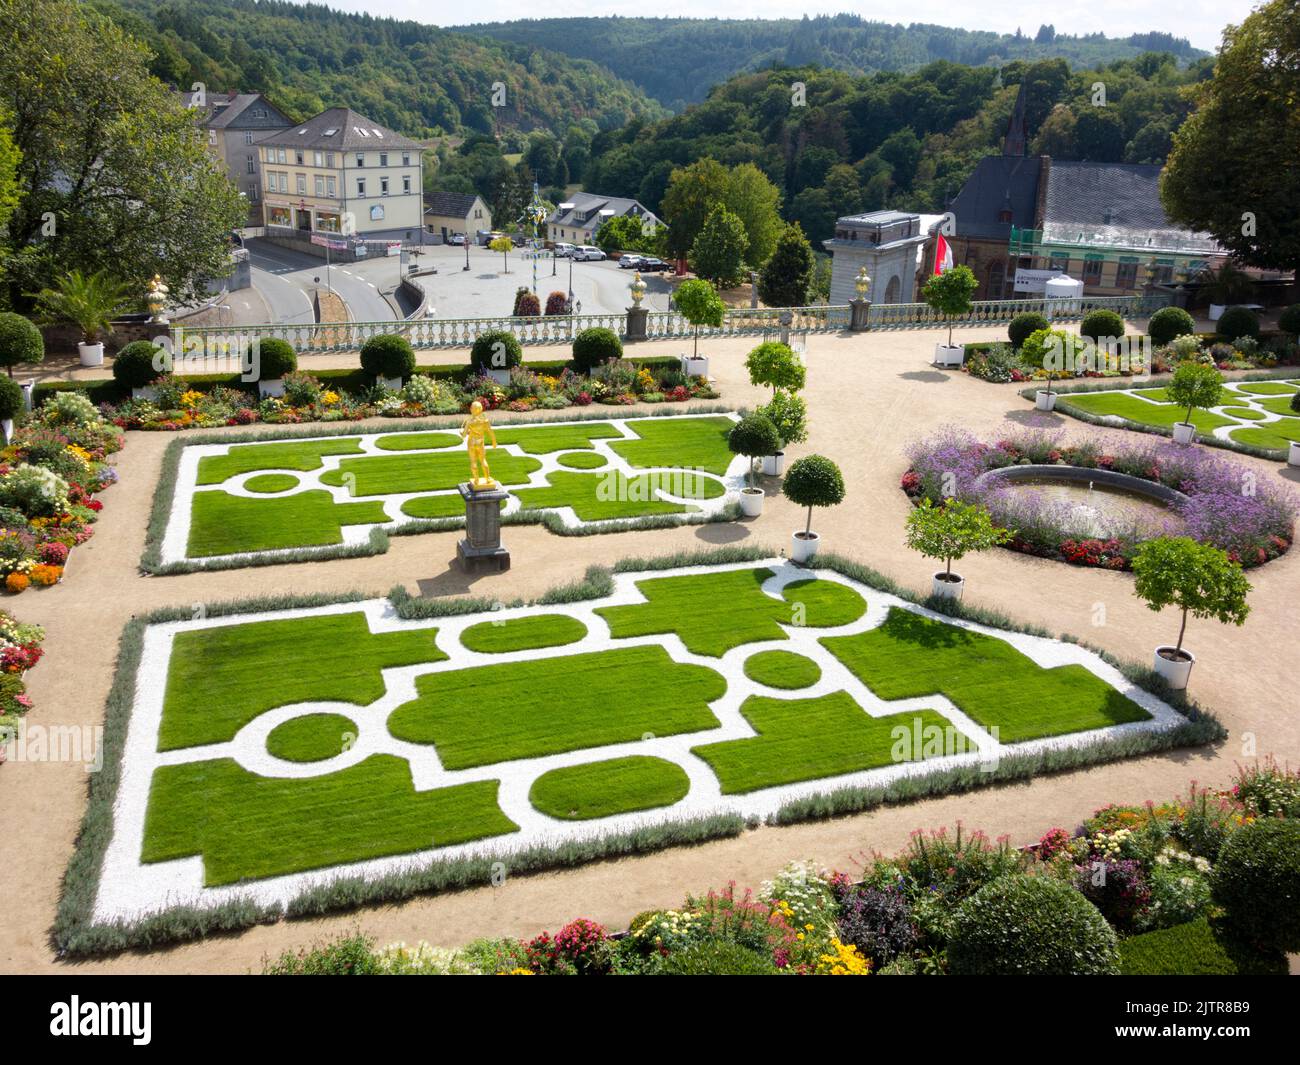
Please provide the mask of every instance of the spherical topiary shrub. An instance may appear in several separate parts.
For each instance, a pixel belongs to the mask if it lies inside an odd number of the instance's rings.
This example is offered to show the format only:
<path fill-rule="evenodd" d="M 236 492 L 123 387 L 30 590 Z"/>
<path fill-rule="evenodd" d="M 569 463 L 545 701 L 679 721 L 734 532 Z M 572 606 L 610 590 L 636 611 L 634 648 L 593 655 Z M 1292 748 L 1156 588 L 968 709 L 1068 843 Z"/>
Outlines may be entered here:
<path fill-rule="evenodd" d="M 1278 320 L 1278 327 L 1280 331 L 1294 337 L 1300 337 L 1300 302 L 1289 306 L 1282 311 Z"/>
<path fill-rule="evenodd" d="M 406 338 L 395 334 L 384 334 L 367 339 L 360 351 L 361 368 L 376 378 L 403 379 L 409 378 L 415 371 L 416 361 L 413 349 Z"/>
<path fill-rule="evenodd" d="M 777 975 L 777 970 L 773 962 L 758 952 L 730 941 L 710 940 L 693 945 L 670 955 L 663 965 L 662 972 L 666 975 Z"/>
<path fill-rule="evenodd" d="M 1260 328 L 1259 317 L 1247 307 L 1229 307 L 1224 311 L 1217 324 L 1217 333 L 1230 342 L 1242 337 L 1258 338 Z"/>
<path fill-rule="evenodd" d="M 1122 338 L 1125 333 L 1125 324 L 1122 318 L 1118 313 L 1108 310 L 1094 310 L 1085 316 L 1080 325 L 1079 335 L 1095 342 L 1102 338 Z"/>
<path fill-rule="evenodd" d="M 297 369 L 297 358 L 293 348 L 288 342 L 277 338 L 269 338 L 258 341 L 257 351 L 259 380 L 269 381 L 281 379 Z"/>
<path fill-rule="evenodd" d="M 845 487 L 842 475 L 836 464 L 828 458 L 815 454 L 800 459 L 793 463 L 786 474 L 783 486 L 783 494 L 794 503 L 808 508 L 808 519 L 806 531 L 810 531 L 812 508 L 836 505 L 844 499 Z"/>
<path fill-rule="evenodd" d="M 144 388 L 169 369 L 170 360 L 164 349 L 146 340 L 138 340 L 125 345 L 113 359 L 112 373 L 115 380 L 122 388 Z"/>
<path fill-rule="evenodd" d="M 960 905 L 956 912 L 948 945 L 949 970 L 956 975 L 1114 975 L 1120 970 L 1116 935 L 1096 907 L 1066 882 L 1044 877 L 1013 875 L 991 881 Z"/>
<path fill-rule="evenodd" d="M 1296 392 L 1292 397 L 1290 405 L 1292 411 L 1300 414 L 1300 392 Z"/>
<path fill-rule="evenodd" d="M 1184 309 L 1177 307 L 1165 307 L 1155 312 L 1151 317 L 1148 324 L 1148 332 L 1154 344 L 1163 346 L 1177 337 L 1195 333 L 1195 322 L 1191 315 Z"/>
<path fill-rule="evenodd" d="M 1300 820 L 1266 819 L 1247 825 L 1229 836 L 1221 851 L 1212 876 L 1213 899 L 1226 910 L 1226 919 L 1235 933 L 1254 944 L 1287 952 L 1300 951 Z"/>
<path fill-rule="evenodd" d="M 479 373 L 491 370 L 508 370 L 522 363 L 522 347 L 513 333 L 502 330 L 484 332 L 478 336 L 471 348 L 470 361 L 472 368 Z"/>
<path fill-rule="evenodd" d="M 572 349 L 573 361 L 581 372 L 588 373 L 597 366 L 609 360 L 623 358 L 623 347 L 620 339 L 612 330 L 604 328 L 591 328 L 582 331 L 575 337 Z"/>
<path fill-rule="evenodd" d="M 0 316 L 0 364 L 8 368 L 11 377 L 14 365 L 40 363 L 44 358 L 44 347 L 42 335 L 35 325 L 25 317 L 11 312 L 2 312 Z"/>
<path fill-rule="evenodd" d="M 0 419 L 13 419 L 24 410 L 23 390 L 20 384 L 7 376 L 0 376 Z"/>
<path fill-rule="evenodd" d="M 1018 349 L 1031 334 L 1039 330 L 1050 329 L 1050 323 L 1044 315 L 1036 312 L 1027 312 L 1017 315 L 1008 326 L 1008 336 L 1013 347 Z"/>
<path fill-rule="evenodd" d="M 781 450 L 782 443 L 780 435 L 774 423 L 763 414 L 752 413 L 745 416 L 730 429 L 728 436 L 728 446 L 733 454 L 745 456 L 751 460 L 749 473 L 752 484 L 753 459 L 773 455 Z"/>

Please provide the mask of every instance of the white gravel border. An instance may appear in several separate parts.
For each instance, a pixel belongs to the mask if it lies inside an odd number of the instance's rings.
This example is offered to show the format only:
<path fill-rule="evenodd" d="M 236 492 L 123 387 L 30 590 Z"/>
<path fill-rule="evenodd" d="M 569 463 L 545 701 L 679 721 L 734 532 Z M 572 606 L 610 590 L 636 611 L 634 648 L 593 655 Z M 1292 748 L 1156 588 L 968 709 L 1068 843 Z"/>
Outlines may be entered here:
<path fill-rule="evenodd" d="M 353 497 L 346 486 L 332 486 L 321 482 L 322 475 L 339 467 L 343 461 L 370 456 L 438 454 L 465 448 L 462 442 L 443 448 L 389 450 L 379 447 L 380 439 L 419 432 L 456 434 L 458 429 L 428 429 L 335 436 L 271 438 L 243 443 L 188 445 L 181 451 L 167 524 L 160 547 L 160 564 L 186 563 L 201 567 L 246 560 L 337 550 L 339 546 L 365 545 L 373 528 L 391 529 L 420 520 L 401 513 L 401 506 L 412 498 L 434 495 L 460 496 L 456 489 Z M 188 552 L 193 496 L 200 491 L 223 491 L 231 495 L 256 499 L 275 499 L 311 490 L 327 490 L 335 503 L 381 501 L 388 522 L 341 526 L 342 544 L 212 556 L 189 557 Z M 594 452 L 606 458 L 606 465 L 589 471 L 560 466 L 558 457 L 577 449 L 562 449 L 546 454 L 528 455 L 519 444 L 501 444 L 498 450 L 541 462 L 525 484 L 504 486 L 511 495 L 502 514 L 513 514 L 522 508 L 516 489 L 548 486 L 550 472 L 597 473 L 621 472 L 626 476 L 689 473 L 723 483 L 725 493 L 712 499 L 686 499 L 657 488 L 656 495 L 664 501 L 694 505 L 699 512 L 680 515 L 685 520 L 705 520 L 737 500 L 747 468 L 747 460 L 736 455 L 723 476 L 676 467 L 632 467 L 608 445 L 619 440 L 638 439 L 630 427 L 637 423 L 724 416 L 738 422 L 740 416 L 733 412 L 564 421 L 509 422 L 493 426 L 498 430 L 568 426 L 609 425 L 617 428 L 621 436 L 593 439 Z M 231 448 L 342 439 L 358 439 L 361 450 L 351 453 L 322 456 L 322 465 L 314 470 L 263 469 L 235 475 L 220 484 L 199 486 L 197 482 L 199 464 L 203 457 L 228 454 Z M 252 492 L 244 486 L 249 479 L 278 472 L 297 478 L 296 486 L 278 493 Z M 603 519 L 597 522 L 583 522 L 571 508 L 531 508 L 536 514 L 555 513 L 570 528 L 637 522 L 639 518 Z M 465 478 L 470 477 L 467 458 Z"/>
<path fill-rule="evenodd" d="M 146 629 L 114 806 L 114 828 L 104 859 L 94 913 L 96 921 L 132 920 L 175 906 L 211 907 L 240 898 L 283 905 L 308 889 L 341 878 L 374 878 L 427 865 L 432 860 L 485 854 L 507 858 L 513 851 L 719 812 L 764 818 L 792 799 L 845 787 L 877 785 L 951 766 L 992 763 L 1000 755 L 1088 745 L 1103 737 L 1169 729 L 1184 720 L 1172 707 L 1135 685 L 1095 654 L 1073 644 L 996 629 L 940 615 L 827 570 L 810 571 L 778 558 L 757 562 L 616 574 L 614 593 L 601 599 L 563 605 L 534 606 L 408 622 L 397 617 L 387 599 L 151 625 Z M 147 864 L 141 861 L 145 813 L 153 770 L 159 766 L 229 756 L 250 771 L 272 777 L 307 777 L 339 770 L 381 751 L 408 759 L 416 791 L 482 779 L 500 779 L 499 806 L 521 830 L 507 836 L 421 851 L 230 886 L 204 888 L 201 857 Z M 414 698 L 417 675 L 645 644 L 661 644 L 674 661 L 706 665 L 726 677 L 727 693 L 710 705 L 720 725 L 708 731 L 658 737 L 460 771 L 444 770 L 432 745 L 404 743 L 389 735 L 384 722 L 394 708 Z M 156 750 L 173 639 L 179 632 L 259 621 L 346 613 L 363 611 L 372 632 L 435 628 L 448 661 L 382 670 L 387 692 L 372 704 L 301 703 L 264 713 L 242 728 L 230 742 L 160 753 Z M 861 632 L 878 626 L 893 606 L 1004 640 L 1044 667 L 1078 663 L 1149 711 L 1150 720 L 1004 746 L 942 696 L 883 702 L 818 643 L 820 637 Z M 738 708 L 752 694 L 800 700 L 844 689 L 873 717 L 929 707 L 976 743 L 978 753 L 947 756 L 766 789 L 744 795 L 723 796 L 710 768 L 689 749 L 703 743 L 756 735 Z M 635 581 L 760 567 L 774 570 L 762 589 L 775 597 L 789 582 L 814 576 L 856 588 L 867 600 L 868 612 L 854 623 L 833 628 L 784 627 L 789 639 L 746 644 L 714 659 L 690 653 L 676 634 L 612 640 L 596 608 L 645 601 Z M 546 770 L 629 755 L 654 755 L 677 763 L 692 782 L 688 795 L 672 806 L 585 822 L 562 822 L 535 811 L 526 798 L 533 781 Z M 461 631 L 480 622 L 556 613 L 573 616 L 587 625 L 587 637 L 567 646 L 501 654 L 472 653 L 460 644 Z M 269 754 L 264 743 L 270 729 L 295 716 L 322 711 L 341 711 L 359 727 L 351 748 L 329 760 L 307 764 L 284 762 Z M 817 685 L 793 691 L 767 688 L 746 678 L 742 663 L 753 654 L 769 649 L 790 649 L 816 660 L 823 673 Z"/>

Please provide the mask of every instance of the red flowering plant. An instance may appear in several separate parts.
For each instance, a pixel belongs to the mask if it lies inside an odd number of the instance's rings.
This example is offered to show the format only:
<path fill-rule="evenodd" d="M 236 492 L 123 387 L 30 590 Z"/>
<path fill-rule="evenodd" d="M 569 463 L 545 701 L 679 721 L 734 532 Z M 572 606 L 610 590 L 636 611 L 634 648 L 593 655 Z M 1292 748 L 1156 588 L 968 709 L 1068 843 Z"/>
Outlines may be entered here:
<path fill-rule="evenodd" d="M 568 924 L 557 933 L 552 942 L 553 952 L 552 957 L 562 959 L 573 967 L 579 975 L 603 975 L 609 972 L 612 962 L 612 956 L 605 928 L 598 923 L 584 918 L 578 918 Z"/>

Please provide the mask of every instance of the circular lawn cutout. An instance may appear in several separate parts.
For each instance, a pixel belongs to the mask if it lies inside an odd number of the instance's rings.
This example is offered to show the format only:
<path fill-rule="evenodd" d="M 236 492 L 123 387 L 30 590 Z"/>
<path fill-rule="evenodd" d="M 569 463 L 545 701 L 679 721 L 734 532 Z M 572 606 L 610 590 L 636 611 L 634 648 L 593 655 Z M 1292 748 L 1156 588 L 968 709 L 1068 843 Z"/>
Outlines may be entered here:
<path fill-rule="evenodd" d="M 595 469 L 607 465 L 607 458 L 602 454 L 592 451 L 568 452 L 559 456 L 557 460 L 559 465 L 573 469 Z"/>
<path fill-rule="evenodd" d="M 299 479 L 296 475 L 285 473 L 269 473 L 255 476 L 248 479 L 244 482 L 244 488 L 251 492 L 262 493 L 276 493 L 288 491 L 298 485 Z"/>
<path fill-rule="evenodd" d="M 686 772 L 677 764 L 657 757 L 632 756 L 622 758 L 555 769 L 540 775 L 530 788 L 529 801 L 539 812 L 561 820 L 586 820 L 670 805 L 685 797 L 691 786 Z"/>
<path fill-rule="evenodd" d="M 812 660 L 800 654 L 782 650 L 768 650 L 753 655 L 744 662 L 744 672 L 749 679 L 769 687 L 784 689 L 797 689 L 809 687 L 817 682 L 821 676 L 820 666 Z"/>
<path fill-rule="evenodd" d="M 481 653 L 503 653 L 564 645 L 580 641 L 587 633 L 586 625 L 574 618 L 556 613 L 507 620 L 482 622 L 465 629 L 461 635 L 461 643 L 469 650 Z"/>
<path fill-rule="evenodd" d="M 267 750 L 275 757 L 292 762 L 317 762 L 337 756 L 349 747 L 357 734 L 357 727 L 353 721 L 344 715 L 329 713 L 312 713 L 290 719 L 274 728 L 267 737 Z"/>

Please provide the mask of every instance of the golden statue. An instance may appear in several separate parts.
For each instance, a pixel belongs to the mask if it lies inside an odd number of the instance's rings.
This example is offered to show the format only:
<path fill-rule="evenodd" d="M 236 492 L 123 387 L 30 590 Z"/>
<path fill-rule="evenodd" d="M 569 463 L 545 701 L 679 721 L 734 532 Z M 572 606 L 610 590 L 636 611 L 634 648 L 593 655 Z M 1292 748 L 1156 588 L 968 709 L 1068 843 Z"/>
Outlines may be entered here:
<path fill-rule="evenodd" d="M 492 478 L 485 451 L 485 438 L 490 438 L 493 450 L 498 446 L 494 431 L 480 401 L 476 400 L 470 406 L 470 415 L 466 420 L 460 432 L 461 439 L 466 439 L 471 473 L 471 486 L 476 489 L 488 489 L 497 487 L 497 482 Z"/>

